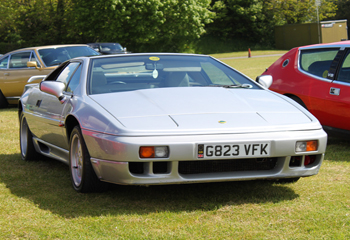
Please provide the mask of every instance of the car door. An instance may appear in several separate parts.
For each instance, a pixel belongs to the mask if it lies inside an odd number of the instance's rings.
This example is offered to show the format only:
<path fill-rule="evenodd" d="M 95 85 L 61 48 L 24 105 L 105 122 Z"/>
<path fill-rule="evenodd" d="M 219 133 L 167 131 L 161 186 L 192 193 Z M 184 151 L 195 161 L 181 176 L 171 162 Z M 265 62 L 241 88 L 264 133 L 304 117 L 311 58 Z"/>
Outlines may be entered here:
<path fill-rule="evenodd" d="M 329 126 L 336 128 L 350 130 L 350 76 L 350 49 L 346 49 L 344 56 L 340 59 L 338 67 L 333 80 L 329 85 L 326 96 L 327 102 L 326 111 L 327 109 L 329 120 Z"/>
<path fill-rule="evenodd" d="M 3 91 L 5 91 L 4 86 L 5 88 L 5 80 L 8 74 L 8 64 L 9 56 L 6 56 L 0 59 L 0 89 Z"/>
<path fill-rule="evenodd" d="M 71 99 L 74 89 L 78 84 L 80 77 L 81 62 L 69 62 L 63 65 L 62 65 L 50 74 L 44 81 L 59 81 L 65 83 L 66 87 L 64 94 L 68 98 L 63 104 L 53 95 L 43 92 L 38 89 L 31 92 L 28 98 L 30 101 L 26 104 L 31 107 L 32 113 L 32 117 L 28 119 L 31 130 L 36 136 L 46 142 L 65 149 L 68 149 L 68 143 L 64 126 L 65 114 L 71 106 L 70 97 Z M 71 82 L 70 84 L 71 79 L 76 79 Z"/>
<path fill-rule="evenodd" d="M 305 102 L 308 110 L 318 118 L 322 125 L 330 126 L 328 125 L 331 124 L 331 120 L 329 117 L 329 108 L 331 105 L 328 98 L 330 86 L 333 80 L 329 76 L 334 76 L 336 68 L 343 50 L 338 47 L 334 48 L 326 48 L 311 48 L 301 49 L 299 56 L 299 67 L 301 72 L 308 75 L 304 78 L 303 85 L 305 89 L 304 94 L 308 97 L 308 101 Z"/>
<path fill-rule="evenodd" d="M 40 68 L 40 64 L 35 56 L 34 51 L 24 51 L 22 52 L 17 52 L 10 55 L 8 61 L 8 67 L 1 70 L 2 74 L 1 85 L 2 90 L 4 94 L 9 100 L 14 99 L 18 99 L 22 95 L 24 87 L 27 83 L 28 79 L 32 76 L 37 75 L 43 75 L 48 74 L 51 70 L 46 71 L 42 71 L 37 69 L 33 67 L 27 67 L 27 61 L 36 61 Z"/>

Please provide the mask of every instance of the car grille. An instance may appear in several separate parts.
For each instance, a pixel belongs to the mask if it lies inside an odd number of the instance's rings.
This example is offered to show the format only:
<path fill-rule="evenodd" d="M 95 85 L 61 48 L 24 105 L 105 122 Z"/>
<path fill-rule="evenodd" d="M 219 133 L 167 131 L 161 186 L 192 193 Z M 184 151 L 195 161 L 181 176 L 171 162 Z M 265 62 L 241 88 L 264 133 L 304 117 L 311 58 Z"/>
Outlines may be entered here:
<path fill-rule="evenodd" d="M 191 161 L 179 161 L 179 174 L 190 174 L 213 173 L 227 172 L 250 171 L 258 171 L 271 170 L 275 168 L 277 162 L 277 158 L 255 158 L 251 159 L 241 159 L 219 160 L 213 160 Z"/>

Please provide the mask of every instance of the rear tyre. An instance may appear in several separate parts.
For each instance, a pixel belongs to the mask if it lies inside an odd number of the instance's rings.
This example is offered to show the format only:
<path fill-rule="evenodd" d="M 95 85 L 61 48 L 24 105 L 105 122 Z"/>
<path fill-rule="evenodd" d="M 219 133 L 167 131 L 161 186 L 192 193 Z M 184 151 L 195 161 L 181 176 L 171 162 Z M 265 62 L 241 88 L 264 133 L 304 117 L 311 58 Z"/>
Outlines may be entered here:
<path fill-rule="evenodd" d="M 41 156 L 35 149 L 33 141 L 33 136 L 29 128 L 25 117 L 23 113 L 21 113 L 20 116 L 20 132 L 19 130 L 20 136 L 20 147 L 22 160 L 27 161 L 32 160 L 36 160 L 41 158 Z"/>
<path fill-rule="evenodd" d="M 8 106 L 9 105 L 7 100 L 3 94 L 1 90 L 0 91 L 0 108 L 7 108 Z"/>
<path fill-rule="evenodd" d="M 90 157 L 79 126 L 75 126 L 72 132 L 70 137 L 69 158 L 69 163 L 71 179 L 73 188 L 78 192 L 82 193 L 93 192 L 97 192 L 106 191 L 108 187 L 107 183 L 102 182 L 98 179 L 90 161 Z"/>

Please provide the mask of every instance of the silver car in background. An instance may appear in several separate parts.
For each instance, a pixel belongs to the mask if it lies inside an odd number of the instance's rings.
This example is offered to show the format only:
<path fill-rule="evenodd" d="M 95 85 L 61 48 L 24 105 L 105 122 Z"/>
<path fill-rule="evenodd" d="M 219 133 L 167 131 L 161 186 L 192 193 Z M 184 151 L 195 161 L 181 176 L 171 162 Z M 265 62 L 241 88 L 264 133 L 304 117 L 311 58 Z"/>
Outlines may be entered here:
<path fill-rule="evenodd" d="M 189 54 L 152 53 L 148 54 L 107 55 L 75 58 L 63 63 L 39 84 L 28 85 L 19 102 L 20 140 L 21 155 L 24 160 L 36 159 L 43 155 L 68 163 L 74 189 L 79 192 L 88 192 L 104 190 L 109 185 L 104 182 L 119 184 L 144 185 L 272 179 L 288 182 L 293 182 L 300 178 L 317 174 L 323 161 L 327 140 L 327 136 L 316 118 L 294 101 L 266 89 L 272 82 L 271 76 L 263 76 L 255 82 L 230 67 L 210 56 Z"/>

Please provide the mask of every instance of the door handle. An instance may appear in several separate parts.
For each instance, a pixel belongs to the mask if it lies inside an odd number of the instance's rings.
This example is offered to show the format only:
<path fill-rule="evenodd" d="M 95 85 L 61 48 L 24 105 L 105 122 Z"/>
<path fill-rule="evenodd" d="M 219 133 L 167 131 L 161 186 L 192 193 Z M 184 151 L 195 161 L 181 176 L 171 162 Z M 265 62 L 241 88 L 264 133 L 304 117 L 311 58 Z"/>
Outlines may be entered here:
<path fill-rule="evenodd" d="M 4 73 L 4 76 L 9 76 L 11 74 L 9 73 Z"/>
<path fill-rule="evenodd" d="M 336 96 L 340 95 L 340 88 L 336 88 L 332 87 L 331 86 L 329 94 L 332 95 L 338 95 Z"/>
<path fill-rule="evenodd" d="M 37 100 L 36 107 L 40 107 L 42 100 Z"/>

